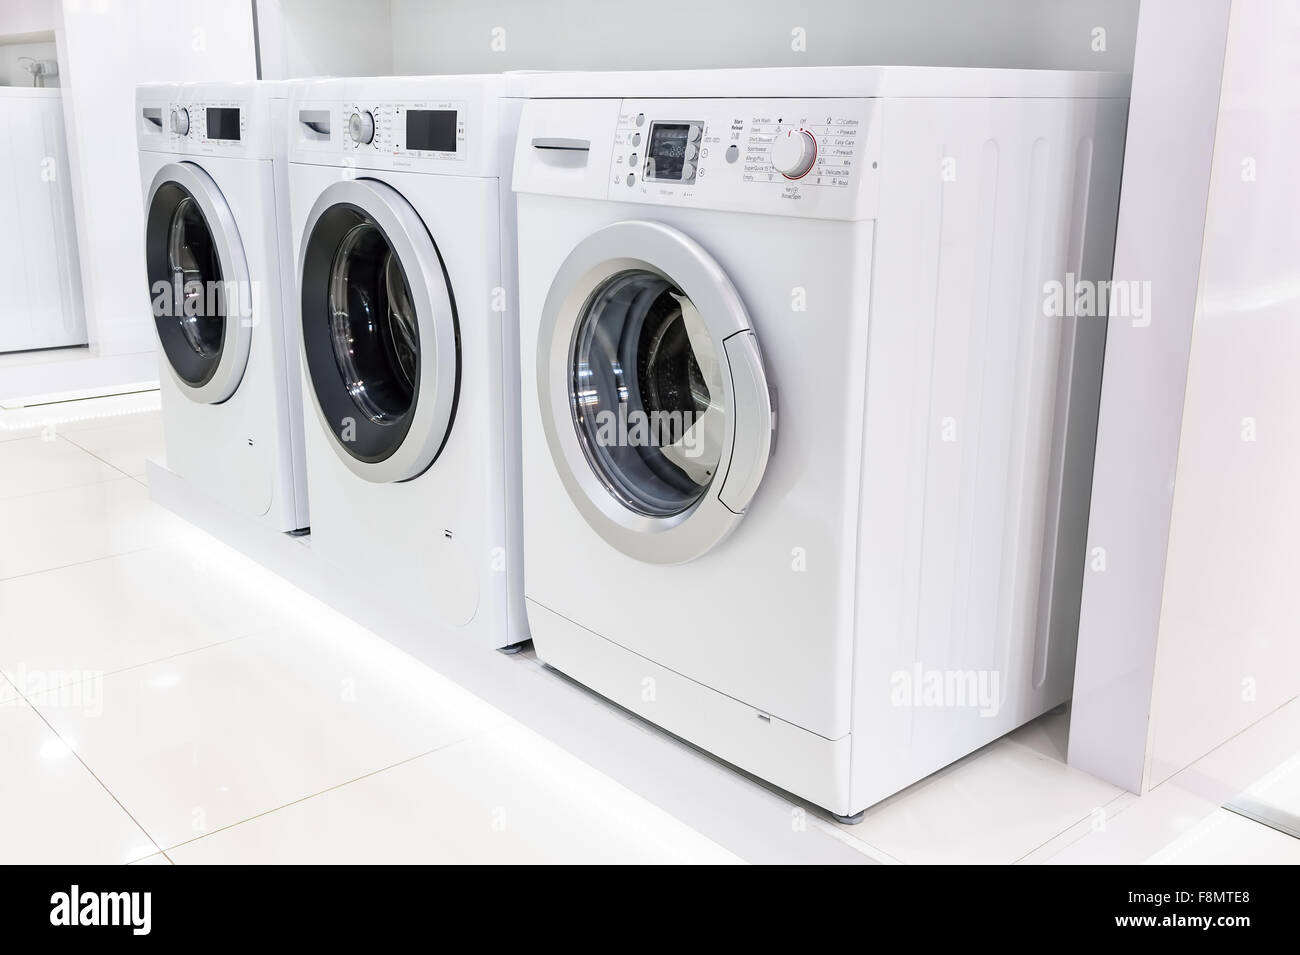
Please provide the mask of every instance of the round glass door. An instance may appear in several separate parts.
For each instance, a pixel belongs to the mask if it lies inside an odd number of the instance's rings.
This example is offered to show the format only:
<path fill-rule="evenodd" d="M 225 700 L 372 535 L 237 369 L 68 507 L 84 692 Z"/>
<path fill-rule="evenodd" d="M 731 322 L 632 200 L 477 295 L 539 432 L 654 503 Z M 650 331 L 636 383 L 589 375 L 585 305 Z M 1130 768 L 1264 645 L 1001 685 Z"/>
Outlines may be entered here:
<path fill-rule="evenodd" d="M 210 379 L 220 355 L 226 316 L 224 303 L 219 295 L 209 297 L 204 290 L 211 288 L 221 289 L 222 275 L 210 229 L 193 197 L 187 194 L 177 204 L 171 216 L 167 232 L 166 266 L 171 279 L 170 304 L 183 342 L 207 370 L 192 378 L 184 372 L 185 363 L 177 362 L 177 368 L 192 384 L 199 385 Z"/>
<path fill-rule="evenodd" d="M 667 518 L 683 513 L 699 500 L 717 475 L 724 444 L 723 381 L 717 349 L 696 307 L 686 295 L 660 274 L 634 268 L 609 277 L 593 294 L 578 319 L 574 347 L 572 388 L 574 420 L 586 459 L 610 493 L 631 510 L 650 517 Z"/>
<path fill-rule="evenodd" d="M 404 481 L 419 475 L 433 463 L 449 435 L 459 391 L 459 335 L 453 300 L 440 255 L 418 214 L 396 190 L 376 180 L 335 182 L 322 192 L 308 217 L 300 264 L 303 346 L 319 419 L 332 436 L 336 454 L 355 473 L 374 482 Z"/>
<path fill-rule="evenodd" d="M 558 269 L 542 311 L 536 369 L 543 428 L 559 478 L 579 512 L 604 540 L 628 555 L 653 563 L 681 563 L 701 556 L 730 534 L 749 506 L 770 456 L 775 419 L 757 340 L 738 293 L 715 260 L 685 234 L 658 222 L 620 222 L 601 229 L 579 243 Z"/>
<path fill-rule="evenodd" d="M 336 251 L 329 279 L 329 303 L 333 351 L 339 375 L 358 410 L 376 424 L 391 424 L 409 413 L 414 403 L 419 374 L 419 334 L 412 299 L 404 268 L 374 220 L 360 213 L 357 222 L 345 234 Z"/>
<path fill-rule="evenodd" d="M 192 399 L 208 402 L 225 401 L 233 392 L 244 374 L 251 335 L 250 288 L 242 249 L 232 215 L 214 182 L 195 164 L 182 163 L 164 168 L 155 179 L 148 201 L 145 248 L 153 317 L 160 344 L 174 378 Z"/>

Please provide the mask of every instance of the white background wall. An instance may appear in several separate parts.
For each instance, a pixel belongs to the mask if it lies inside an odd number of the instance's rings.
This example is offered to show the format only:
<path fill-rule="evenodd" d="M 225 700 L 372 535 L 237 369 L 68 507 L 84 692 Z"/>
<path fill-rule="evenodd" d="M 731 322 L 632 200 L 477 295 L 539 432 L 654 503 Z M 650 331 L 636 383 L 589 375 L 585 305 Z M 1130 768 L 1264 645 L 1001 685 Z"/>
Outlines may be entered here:
<path fill-rule="evenodd" d="M 1088 534 L 1089 562 L 1084 582 L 1069 747 L 1070 763 L 1132 791 L 1143 792 L 1146 748 L 1169 524 L 1224 53 L 1231 0 L 1202 0 L 1199 17 L 1188 17 L 1186 0 L 1144 0 L 1140 17 L 1114 267 L 1115 281 L 1151 283 L 1148 325 L 1120 316 L 1109 320 Z"/>
<path fill-rule="evenodd" d="M 389 0 L 258 0 L 257 7 L 263 79 L 280 79 L 335 75 L 385 76 L 393 74 L 393 24 Z"/>
<path fill-rule="evenodd" d="M 70 176 L 61 90 L 8 87 L 0 89 L 0 223 L 0 288 L 5 290 L 0 306 L 0 353 L 84 345 L 87 341 Z"/>
<path fill-rule="evenodd" d="M 1294 162 L 1300 153 L 1300 78 L 1293 39 L 1300 36 L 1300 5 L 1293 0 L 1235 0 L 1232 6 L 1180 441 L 1152 698 L 1147 785 L 1153 786 L 1300 693 L 1300 198 Z"/>
<path fill-rule="evenodd" d="M 1130 70 L 1139 0 L 829 0 L 797 9 L 776 0 L 658 0 L 653 8 L 614 8 L 602 0 L 257 0 L 264 77 L 495 72 L 510 69 L 630 69 L 892 63 L 1080 69 Z M 792 49 L 794 29 L 803 29 L 806 42 L 801 53 Z M 1105 30 L 1103 50 L 1093 31 Z"/>
<path fill-rule="evenodd" d="M 1138 0 L 832 0 L 803 4 L 764 0 L 659 0 L 651 4 L 615 4 L 598 0 L 391 0 L 394 66 L 402 74 L 492 72 L 508 69 L 629 69 L 857 64 L 901 64 L 1129 70 L 1132 63 Z M 1092 51 L 1092 30 L 1099 26 L 1107 31 L 1107 51 Z M 793 29 L 805 30 L 806 52 L 791 50 Z M 493 29 L 503 29 L 505 50 L 493 50 Z"/>
<path fill-rule="evenodd" d="M 72 207 L 71 180 L 61 102 L 44 104 L 40 133 L 25 123 L 15 103 L 10 102 L 0 122 L 4 136 L 14 141 L 1 145 L 8 195 L 4 205 L 6 255 L 10 266 L 4 279 L 15 291 L 0 302 L 0 350 L 84 340 L 85 320 Z M 0 4 L 0 85 L 31 86 L 31 76 L 17 66 L 19 56 L 57 57 L 54 34 L 61 20 L 60 0 L 3 0 Z M 46 382 L 24 381 L 4 357 L 0 357 L 0 399 L 47 390 Z M 47 160 L 53 160 L 54 180 L 48 178 Z M 47 86 L 59 85 L 60 77 L 49 78 Z M 62 315 L 47 314 L 47 309 L 62 310 Z M 10 270 L 22 272 L 17 280 Z"/>
<path fill-rule="evenodd" d="M 1296 493 L 1300 464 L 1300 261 L 1300 192 L 1295 188 L 1294 157 L 1300 149 L 1300 86 L 1291 39 L 1300 34 L 1300 6 L 1292 0 L 1204 0 L 1191 18 L 1184 0 L 1142 0 L 1115 276 L 1151 282 L 1151 325 L 1137 329 L 1124 319 L 1110 320 L 1089 534 L 1089 548 L 1106 548 L 1106 569 L 1086 576 L 1069 749 L 1070 763 L 1136 792 L 1147 791 L 1300 693 L 1300 497 Z M 1233 792 L 1250 779 L 1204 779 L 1218 791 Z"/>
<path fill-rule="evenodd" d="M 0 35 L 17 35 L 48 32 L 54 30 L 59 20 L 59 0 L 5 0 L 0 6 Z"/>

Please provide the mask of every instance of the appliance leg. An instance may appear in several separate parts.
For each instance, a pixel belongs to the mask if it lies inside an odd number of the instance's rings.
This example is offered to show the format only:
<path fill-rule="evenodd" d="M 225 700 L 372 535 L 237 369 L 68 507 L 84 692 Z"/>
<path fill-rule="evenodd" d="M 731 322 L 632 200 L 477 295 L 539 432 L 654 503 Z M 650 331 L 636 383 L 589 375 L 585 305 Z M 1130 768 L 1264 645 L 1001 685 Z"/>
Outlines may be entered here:
<path fill-rule="evenodd" d="M 846 816 L 832 813 L 833 818 L 839 823 L 843 825 L 857 825 L 863 822 L 865 817 L 865 809 L 855 814 Z"/>
<path fill-rule="evenodd" d="M 504 647 L 498 648 L 498 652 L 508 655 L 513 655 L 518 653 L 524 649 L 525 643 L 521 641 L 521 643 Z"/>

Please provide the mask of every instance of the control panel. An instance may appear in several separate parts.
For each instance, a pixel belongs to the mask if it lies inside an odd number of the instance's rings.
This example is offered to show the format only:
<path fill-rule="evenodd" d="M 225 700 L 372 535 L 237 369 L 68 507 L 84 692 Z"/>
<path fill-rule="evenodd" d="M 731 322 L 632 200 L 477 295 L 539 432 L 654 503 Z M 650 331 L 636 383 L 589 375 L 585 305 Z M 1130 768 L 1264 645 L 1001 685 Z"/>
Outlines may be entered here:
<path fill-rule="evenodd" d="M 478 161 L 482 145 L 476 141 L 475 127 L 482 125 L 481 108 L 465 100 L 389 100 L 352 98 L 319 101 L 304 97 L 290 103 L 289 155 L 292 161 L 367 168 L 417 170 L 463 174 Z M 471 116 L 480 118 L 477 123 L 471 121 Z"/>
<path fill-rule="evenodd" d="M 136 116 L 137 142 L 141 149 L 178 154 L 265 160 L 283 152 L 287 84 L 271 82 L 141 85 L 136 92 Z"/>
<path fill-rule="evenodd" d="M 248 151 L 250 115 L 247 106 L 238 102 L 198 102 L 173 102 L 141 106 L 140 116 L 143 132 L 171 149 L 188 152 L 241 155 Z"/>
<path fill-rule="evenodd" d="M 879 132 L 874 123 L 875 101 L 867 99 L 687 100 L 622 100 L 613 136 L 608 192 L 609 199 L 840 218 L 858 217 L 873 205 L 879 165 Z"/>
<path fill-rule="evenodd" d="M 173 105 L 170 115 L 170 128 L 173 135 L 187 138 L 194 143 L 237 144 L 247 140 L 248 122 L 247 110 L 236 102 L 195 102 Z"/>
<path fill-rule="evenodd" d="M 519 84 L 503 76 L 402 77 L 321 79 L 289 84 L 287 154 L 289 162 L 333 166 L 347 170 L 410 171 L 438 175 L 500 178 L 509 170 L 522 99 L 509 93 Z"/>
<path fill-rule="evenodd" d="M 453 101 L 429 102 L 370 102 L 357 101 L 345 103 L 331 119 L 340 128 L 339 147 L 344 155 L 386 156 L 394 158 L 450 160 L 463 160 L 466 154 L 467 138 L 467 111 L 465 103 Z"/>

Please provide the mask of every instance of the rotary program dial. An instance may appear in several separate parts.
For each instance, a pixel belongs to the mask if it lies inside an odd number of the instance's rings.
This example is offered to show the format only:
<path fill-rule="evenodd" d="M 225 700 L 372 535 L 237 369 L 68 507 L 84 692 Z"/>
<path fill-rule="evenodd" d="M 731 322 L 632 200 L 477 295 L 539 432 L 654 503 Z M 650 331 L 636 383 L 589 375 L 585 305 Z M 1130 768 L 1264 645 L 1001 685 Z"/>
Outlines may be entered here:
<path fill-rule="evenodd" d="M 786 178 L 799 179 L 811 170 L 816 160 L 818 149 L 816 139 L 808 131 L 800 129 L 789 129 L 781 132 L 774 141 L 771 148 L 770 157 L 773 167 Z"/>
<path fill-rule="evenodd" d="M 355 144 L 369 144 L 374 140 L 375 128 L 374 117 L 370 111 L 357 111 L 350 116 L 348 127 L 350 137 Z"/>

